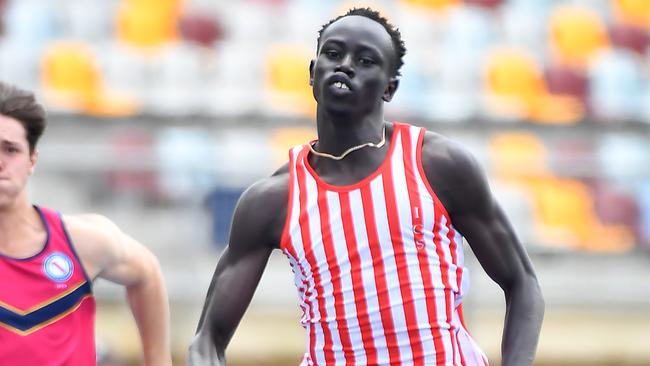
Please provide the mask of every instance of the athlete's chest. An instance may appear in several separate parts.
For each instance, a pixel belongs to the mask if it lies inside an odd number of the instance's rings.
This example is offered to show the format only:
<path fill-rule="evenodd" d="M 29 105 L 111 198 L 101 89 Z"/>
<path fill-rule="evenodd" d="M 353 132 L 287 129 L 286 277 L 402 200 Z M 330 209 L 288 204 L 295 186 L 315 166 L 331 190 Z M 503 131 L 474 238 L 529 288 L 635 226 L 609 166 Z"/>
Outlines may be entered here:
<path fill-rule="evenodd" d="M 28 258 L 33 256 L 42 251 L 45 242 L 47 238 L 47 234 L 44 230 L 19 239 L 9 239 L 3 240 L 3 244 L 0 247 L 0 255 L 11 258 Z"/>

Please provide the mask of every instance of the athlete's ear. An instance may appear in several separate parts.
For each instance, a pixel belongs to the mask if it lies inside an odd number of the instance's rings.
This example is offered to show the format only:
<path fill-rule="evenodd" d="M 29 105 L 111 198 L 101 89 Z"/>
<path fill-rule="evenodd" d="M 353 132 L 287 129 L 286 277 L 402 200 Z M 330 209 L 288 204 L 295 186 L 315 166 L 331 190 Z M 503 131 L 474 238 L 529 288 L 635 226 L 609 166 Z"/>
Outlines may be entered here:
<path fill-rule="evenodd" d="M 37 149 L 33 149 L 35 150 L 30 154 L 30 166 L 29 173 L 30 175 L 34 173 L 35 169 L 39 154 L 39 152 Z"/>
<path fill-rule="evenodd" d="M 394 77 L 390 79 L 382 97 L 382 99 L 386 102 L 390 102 L 392 99 L 399 85 L 399 79 L 396 77 Z"/>
<path fill-rule="evenodd" d="M 313 81 L 314 69 L 315 61 L 313 58 L 310 62 L 309 69 L 309 73 L 310 77 L 309 78 L 309 85 L 312 86 L 313 86 Z"/>

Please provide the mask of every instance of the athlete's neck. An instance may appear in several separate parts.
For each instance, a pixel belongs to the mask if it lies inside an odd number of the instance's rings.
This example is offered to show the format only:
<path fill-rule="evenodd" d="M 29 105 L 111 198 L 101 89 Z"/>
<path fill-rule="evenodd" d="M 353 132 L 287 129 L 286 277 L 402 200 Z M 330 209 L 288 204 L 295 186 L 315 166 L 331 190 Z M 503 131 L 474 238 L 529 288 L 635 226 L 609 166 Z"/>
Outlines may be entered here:
<path fill-rule="evenodd" d="M 42 239 L 45 231 L 38 213 L 28 201 L 20 199 L 9 205 L 0 207 L 0 253 L 6 255 L 14 257 L 20 257 L 27 256 L 32 253 L 42 243 Z"/>
<path fill-rule="evenodd" d="M 319 109 L 317 116 L 317 125 L 318 141 L 315 147 L 320 152 L 338 155 L 351 147 L 370 142 L 376 143 L 381 142 L 385 124 L 383 114 L 383 110 L 378 110 L 374 113 L 369 115 L 361 116 L 328 113 Z"/>

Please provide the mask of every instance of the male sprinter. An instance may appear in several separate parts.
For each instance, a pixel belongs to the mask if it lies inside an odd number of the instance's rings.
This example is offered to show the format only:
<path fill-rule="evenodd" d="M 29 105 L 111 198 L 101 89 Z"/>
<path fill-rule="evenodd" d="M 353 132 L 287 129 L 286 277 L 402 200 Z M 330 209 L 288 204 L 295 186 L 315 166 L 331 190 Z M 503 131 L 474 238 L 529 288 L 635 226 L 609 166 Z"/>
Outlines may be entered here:
<path fill-rule="evenodd" d="M 95 315 L 95 302 L 92 290 L 92 281 L 98 276 L 125 286 L 130 307 L 138 327 L 144 352 L 144 364 L 148 366 L 171 366 L 169 339 L 169 309 L 166 292 L 157 260 L 144 246 L 128 236 L 109 220 L 99 215 L 62 215 L 52 209 L 32 205 L 28 197 L 26 185 L 36 165 L 38 156 L 36 145 L 45 128 L 46 118 L 44 110 L 30 93 L 0 81 L 0 366 L 96 366 L 94 321 Z"/>
<path fill-rule="evenodd" d="M 484 174 L 474 159 L 462 146 L 434 133 L 402 123 L 384 121 L 383 102 L 389 102 L 398 88 L 399 70 L 405 50 L 400 33 L 379 14 L 371 9 L 354 9 L 324 25 L 319 34 L 316 58 L 310 65 L 310 80 L 317 103 L 317 141 L 291 149 L 289 163 L 269 178 L 255 184 L 245 192 L 235 211 L 229 244 L 218 263 L 195 338 L 190 347 L 190 366 L 225 365 L 224 351 L 253 294 L 272 250 L 278 247 L 287 257 L 293 271 L 303 313 L 301 322 L 307 332 L 305 353 L 301 365 L 488 365 L 486 357 L 467 332 L 462 319 L 462 299 L 467 290 L 468 275 L 463 264 L 462 242 L 465 237 L 485 270 L 505 291 L 506 315 L 502 344 L 502 365 L 509 366 L 532 365 L 543 315 L 543 300 L 532 264 L 490 191 Z"/>

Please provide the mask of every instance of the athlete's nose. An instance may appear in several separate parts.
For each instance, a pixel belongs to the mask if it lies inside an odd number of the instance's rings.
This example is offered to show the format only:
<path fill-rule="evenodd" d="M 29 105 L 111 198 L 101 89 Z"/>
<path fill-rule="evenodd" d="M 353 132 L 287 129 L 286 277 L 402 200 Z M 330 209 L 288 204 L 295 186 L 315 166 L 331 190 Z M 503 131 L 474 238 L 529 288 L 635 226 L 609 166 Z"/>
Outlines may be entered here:
<path fill-rule="evenodd" d="M 341 58 L 339 64 L 336 66 L 335 71 L 340 72 L 342 72 L 346 74 L 350 77 L 354 76 L 354 69 L 352 64 L 353 60 L 351 55 L 345 55 L 345 56 Z"/>

